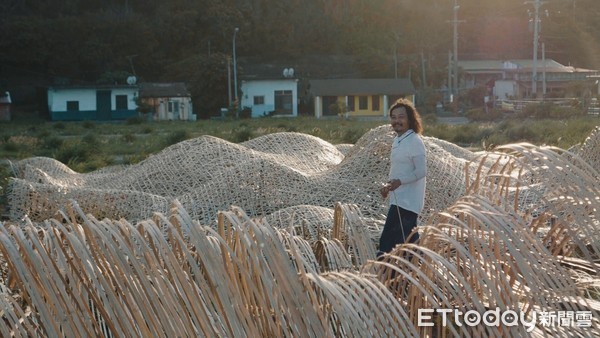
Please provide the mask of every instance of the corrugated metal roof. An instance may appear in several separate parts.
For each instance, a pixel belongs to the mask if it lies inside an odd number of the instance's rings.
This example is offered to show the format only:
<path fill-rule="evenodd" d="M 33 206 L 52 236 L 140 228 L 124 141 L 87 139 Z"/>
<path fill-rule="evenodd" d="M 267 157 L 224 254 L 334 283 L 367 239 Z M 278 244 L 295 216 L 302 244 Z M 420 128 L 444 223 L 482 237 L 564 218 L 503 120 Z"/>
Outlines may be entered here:
<path fill-rule="evenodd" d="M 459 60 L 458 63 L 460 68 L 467 72 L 473 73 L 480 72 L 503 71 L 530 71 L 533 67 L 533 59 L 515 59 L 513 60 Z M 567 73 L 578 72 L 597 72 L 593 70 L 577 68 L 563 65 L 553 59 L 537 60 L 537 67 L 540 71 L 544 69 L 548 72 L 563 72 Z M 505 67 L 505 63 L 514 65 L 516 68 Z"/>
<path fill-rule="evenodd" d="M 140 91 L 140 97 L 187 97 L 191 96 L 190 92 L 187 89 L 185 83 L 180 82 L 178 83 L 139 83 Z"/>
<path fill-rule="evenodd" d="M 310 80 L 310 91 L 317 96 L 334 96 L 357 95 L 406 95 L 415 93 L 415 88 L 411 81 L 405 77 L 401 79 L 334 79 Z"/>

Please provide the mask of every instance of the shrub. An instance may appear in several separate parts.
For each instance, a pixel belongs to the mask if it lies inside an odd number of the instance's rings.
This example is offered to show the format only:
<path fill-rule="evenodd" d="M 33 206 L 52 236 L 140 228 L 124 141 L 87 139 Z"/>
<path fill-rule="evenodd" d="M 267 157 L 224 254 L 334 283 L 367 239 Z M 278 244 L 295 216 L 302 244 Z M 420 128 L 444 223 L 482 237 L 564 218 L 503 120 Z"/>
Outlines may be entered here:
<path fill-rule="evenodd" d="M 82 127 L 85 129 L 94 129 L 96 127 L 96 123 L 92 121 L 85 121 L 82 123 Z"/>
<path fill-rule="evenodd" d="M 478 132 L 476 124 L 467 124 L 465 125 L 460 125 L 455 128 L 455 132 L 453 138 L 452 136 L 451 142 L 461 145 L 479 143 L 480 139 L 477 138 Z"/>
<path fill-rule="evenodd" d="M 239 117 L 242 118 L 251 118 L 252 112 L 252 108 L 250 107 L 244 107 L 239 113 Z"/>
<path fill-rule="evenodd" d="M 467 111 L 466 116 L 472 121 L 492 121 L 500 119 L 503 116 L 501 111 L 494 109 L 490 109 L 487 111 L 483 108 L 475 108 Z"/>
<path fill-rule="evenodd" d="M 74 164 L 87 161 L 90 156 L 96 149 L 90 145 L 83 143 L 73 143 L 67 144 L 63 146 L 54 154 L 54 158 L 61 162 L 70 166 L 74 165 Z"/>
<path fill-rule="evenodd" d="M 38 139 L 42 140 L 47 138 L 51 136 L 51 133 L 47 130 L 42 130 L 37 134 Z"/>
<path fill-rule="evenodd" d="M 573 103 L 571 106 L 563 107 L 557 105 L 551 102 L 545 102 L 543 103 L 534 103 L 526 105 L 524 109 L 519 113 L 516 116 L 520 118 L 526 118 L 528 117 L 540 119 L 551 118 L 569 118 L 579 116 L 584 116 L 585 112 L 577 103 Z"/>
<path fill-rule="evenodd" d="M 486 137 L 482 139 L 481 145 L 483 149 L 487 150 L 491 150 L 497 147 L 497 146 L 507 144 L 511 142 L 509 140 L 504 133 L 492 132 L 494 133 L 491 133 Z"/>
<path fill-rule="evenodd" d="M 552 110 L 550 114 L 551 114 L 550 117 L 555 118 L 569 118 L 581 116 L 585 116 L 586 114 L 585 110 L 582 109 L 578 107 L 556 107 L 558 108 Z"/>
<path fill-rule="evenodd" d="M 145 122 L 144 118 L 143 118 L 139 116 L 134 116 L 132 117 L 131 117 L 126 120 L 126 124 L 129 125 L 136 125 L 141 124 Z"/>
<path fill-rule="evenodd" d="M 8 141 L 3 144 L 3 146 L 4 150 L 8 152 L 17 152 L 19 149 L 19 145 L 16 143 L 12 141 Z"/>
<path fill-rule="evenodd" d="M 82 138 L 82 142 L 88 145 L 93 146 L 97 146 L 99 143 L 97 136 L 93 133 L 88 133 Z"/>
<path fill-rule="evenodd" d="M 183 141 L 191 137 L 188 131 L 184 130 L 176 130 L 178 131 L 174 131 L 167 135 L 166 139 L 165 140 L 166 145 L 169 146 Z"/>
<path fill-rule="evenodd" d="M 54 123 L 53 126 L 54 129 L 62 130 L 66 128 L 65 124 L 61 122 L 56 122 L 58 123 Z"/>
<path fill-rule="evenodd" d="M 63 139 L 57 136 L 50 136 L 45 138 L 44 138 L 42 142 L 42 148 L 44 149 L 53 150 L 57 150 L 63 145 L 64 141 Z"/>
<path fill-rule="evenodd" d="M 342 136 L 342 142 L 345 143 L 355 144 L 360 138 L 363 134 L 360 130 L 352 128 L 348 129 L 345 129 Z"/>
<path fill-rule="evenodd" d="M 232 136 L 232 142 L 238 143 L 247 141 L 253 138 L 254 137 L 254 133 L 253 132 L 250 128 L 246 127 L 242 127 L 242 128 L 234 130 L 234 132 Z"/>
<path fill-rule="evenodd" d="M 520 124 L 515 127 L 508 130 L 506 134 L 508 136 L 509 142 L 514 142 L 527 141 L 533 143 L 536 137 L 535 133 L 529 125 L 530 124 Z"/>
<path fill-rule="evenodd" d="M 135 164 L 140 162 L 144 160 L 148 157 L 148 154 L 141 152 L 143 153 L 138 153 L 123 157 L 123 163 L 126 164 Z"/>
<path fill-rule="evenodd" d="M 298 128 L 294 125 L 289 125 L 286 123 L 279 123 L 277 126 L 277 128 L 288 132 L 294 132 L 298 131 Z"/>
<path fill-rule="evenodd" d="M 484 98 L 488 93 L 488 88 L 485 86 L 479 86 L 470 89 L 459 98 L 459 101 L 464 102 L 473 107 L 482 107 L 485 103 Z"/>
<path fill-rule="evenodd" d="M 421 118 L 424 123 L 429 125 L 434 124 L 438 122 L 438 116 L 434 113 L 430 113 L 425 115 Z"/>
<path fill-rule="evenodd" d="M 153 127 L 149 125 L 145 125 L 141 130 L 141 133 L 148 134 L 152 133 L 154 130 L 154 128 Z"/>
<path fill-rule="evenodd" d="M 131 133 L 132 132 L 128 132 L 122 135 L 122 141 L 127 143 L 131 143 L 135 142 L 136 138 L 135 134 Z"/>
<path fill-rule="evenodd" d="M 101 154 L 99 155 L 91 157 L 85 161 L 78 161 L 78 159 L 75 159 L 67 164 L 72 169 L 78 172 L 89 172 L 103 168 L 113 164 L 113 162 L 106 156 Z"/>

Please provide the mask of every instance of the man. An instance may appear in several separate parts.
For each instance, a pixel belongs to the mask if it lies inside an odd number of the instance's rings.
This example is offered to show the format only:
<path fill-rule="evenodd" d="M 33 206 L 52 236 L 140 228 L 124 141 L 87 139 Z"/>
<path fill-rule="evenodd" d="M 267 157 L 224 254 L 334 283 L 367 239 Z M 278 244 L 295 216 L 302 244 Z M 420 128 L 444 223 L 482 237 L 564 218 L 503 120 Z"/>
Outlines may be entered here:
<path fill-rule="evenodd" d="M 391 163 L 388 182 L 381 188 L 380 192 L 383 198 L 389 197 L 390 206 L 380 239 L 378 256 L 391 251 L 397 244 L 404 243 L 411 232 L 417 226 L 417 219 L 424 206 L 424 202 L 427 170 L 425 146 L 420 136 L 422 132 L 421 117 L 410 100 L 399 99 L 389 108 L 390 123 L 396 134 L 392 144 L 390 159 Z M 410 238 L 410 243 L 418 241 L 418 232 Z"/>

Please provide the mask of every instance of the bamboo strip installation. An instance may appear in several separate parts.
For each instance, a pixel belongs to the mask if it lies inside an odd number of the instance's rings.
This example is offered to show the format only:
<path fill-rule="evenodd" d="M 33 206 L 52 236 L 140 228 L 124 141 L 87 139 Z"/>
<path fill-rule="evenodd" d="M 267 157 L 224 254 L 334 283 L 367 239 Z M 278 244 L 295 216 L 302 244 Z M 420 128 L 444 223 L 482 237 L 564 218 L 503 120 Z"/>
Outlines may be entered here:
<path fill-rule="evenodd" d="M 395 337 L 454 336 L 459 337 L 600 336 L 600 287 L 599 242 L 600 182 L 594 162 L 600 155 L 588 146 L 600 137 L 596 130 L 581 147 L 570 151 L 527 144 L 506 145 L 489 152 L 472 153 L 443 141 L 426 138 L 429 165 L 426 210 L 420 218 L 420 243 L 400 245 L 391 253 L 376 260 L 376 244 L 384 218 L 385 202 L 376 198 L 378 184 L 385 181 L 390 136 L 389 126 L 371 130 L 353 146 L 345 146 L 343 152 L 321 140 L 297 133 L 281 133 L 235 145 L 210 137 L 182 142 L 138 165 L 88 174 L 77 174 L 50 159 L 33 158 L 14 164 L 18 176 L 12 180 L 10 196 L 13 219 L 0 225 L 0 335 L 8 337 L 88 337 L 186 337 Z M 483 311 L 496 308 L 520 311 L 530 318 L 543 312 L 589 313 L 589 326 L 538 325 L 529 333 L 524 326 L 470 327 L 451 320 L 443 327 L 438 316 L 434 327 L 418 326 L 418 309 L 451 309 Z"/>

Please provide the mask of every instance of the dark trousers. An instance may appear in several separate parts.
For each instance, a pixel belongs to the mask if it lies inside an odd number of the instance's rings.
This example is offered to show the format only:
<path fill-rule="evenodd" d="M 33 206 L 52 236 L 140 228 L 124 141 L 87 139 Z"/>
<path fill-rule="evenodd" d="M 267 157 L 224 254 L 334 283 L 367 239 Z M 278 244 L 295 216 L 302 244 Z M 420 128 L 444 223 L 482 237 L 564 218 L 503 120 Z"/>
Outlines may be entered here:
<path fill-rule="evenodd" d="M 391 205 L 388 212 L 384 228 L 381 235 L 379 245 L 379 254 L 390 252 L 397 244 L 406 243 L 406 239 L 417 224 L 418 214 L 395 205 Z M 415 243 L 419 237 L 417 232 L 415 235 L 410 238 L 410 243 Z"/>

